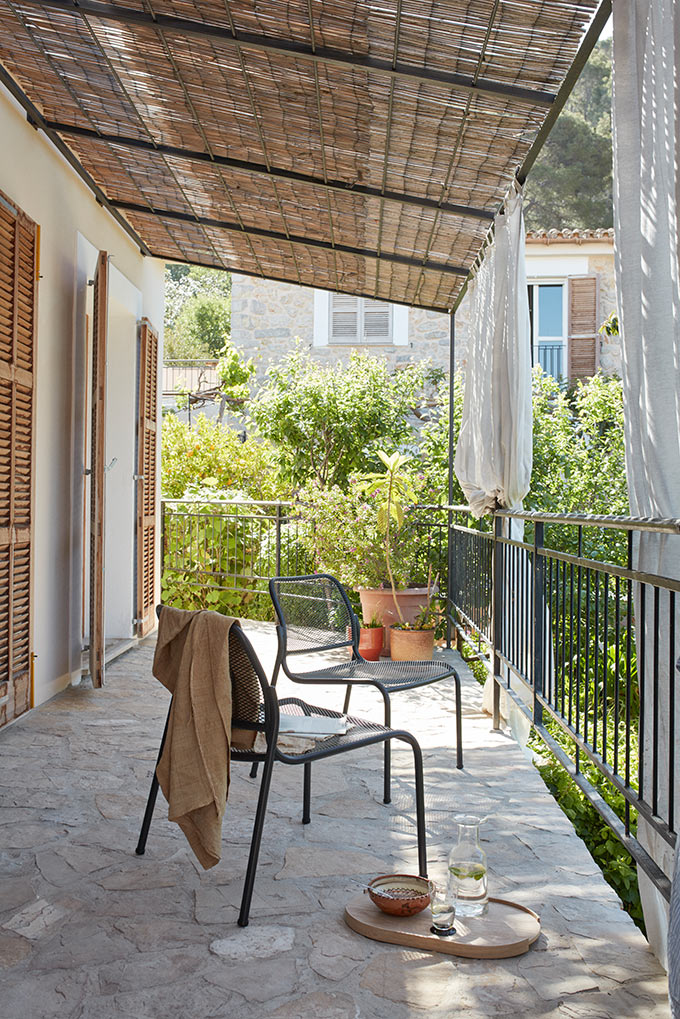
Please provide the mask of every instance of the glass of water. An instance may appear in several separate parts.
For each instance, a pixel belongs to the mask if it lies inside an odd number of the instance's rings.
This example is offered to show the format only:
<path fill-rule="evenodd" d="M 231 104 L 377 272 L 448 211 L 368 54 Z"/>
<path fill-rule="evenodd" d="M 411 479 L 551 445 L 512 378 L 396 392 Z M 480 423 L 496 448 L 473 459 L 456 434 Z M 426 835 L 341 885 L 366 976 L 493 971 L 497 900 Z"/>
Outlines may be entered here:
<path fill-rule="evenodd" d="M 430 894 L 432 925 L 432 932 L 440 936 L 446 937 L 457 933 L 454 924 L 456 912 L 456 886 L 454 882 L 446 879 L 440 881 L 432 881 Z"/>

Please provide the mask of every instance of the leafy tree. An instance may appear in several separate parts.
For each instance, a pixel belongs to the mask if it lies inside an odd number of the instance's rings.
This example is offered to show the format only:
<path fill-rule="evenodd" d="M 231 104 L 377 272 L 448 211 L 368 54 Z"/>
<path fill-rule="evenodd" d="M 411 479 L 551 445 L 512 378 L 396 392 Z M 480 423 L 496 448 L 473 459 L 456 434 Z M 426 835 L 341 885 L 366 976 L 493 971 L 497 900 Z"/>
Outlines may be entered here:
<path fill-rule="evenodd" d="M 549 229 L 610 227 L 613 221 L 612 202 L 611 74 L 611 40 L 601 40 L 595 48 L 531 172 L 526 187 L 525 217 L 528 229 Z"/>
<path fill-rule="evenodd" d="M 322 366 L 298 343 L 280 364 L 269 369 L 269 379 L 251 406 L 251 415 L 260 433 L 275 444 L 281 471 L 296 487 L 315 477 L 323 487 L 335 485 L 346 487 L 351 472 L 372 469 L 378 462 L 377 451 L 381 446 L 391 451 L 411 438 L 414 433 L 408 417 L 431 370 L 425 365 L 411 365 L 392 373 L 382 360 L 353 351 L 348 365 Z"/>
<path fill-rule="evenodd" d="M 231 312 L 230 298 L 206 294 L 192 297 L 184 303 L 166 340 L 165 347 L 166 356 L 181 359 L 202 359 L 217 358 L 229 340 Z"/>
<path fill-rule="evenodd" d="M 193 297 L 205 295 L 230 298 L 231 294 L 231 273 L 204 267 L 169 263 L 166 267 L 165 282 L 165 331 L 173 329 L 177 318 L 184 304 Z"/>

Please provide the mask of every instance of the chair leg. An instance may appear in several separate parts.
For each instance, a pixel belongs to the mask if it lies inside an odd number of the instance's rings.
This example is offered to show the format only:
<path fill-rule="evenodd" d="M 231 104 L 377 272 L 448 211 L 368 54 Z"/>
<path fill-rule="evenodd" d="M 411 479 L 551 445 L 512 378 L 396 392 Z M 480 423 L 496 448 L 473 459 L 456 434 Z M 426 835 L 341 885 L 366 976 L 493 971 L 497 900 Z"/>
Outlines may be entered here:
<path fill-rule="evenodd" d="M 414 755 L 417 831 L 418 844 L 419 872 L 420 876 L 427 877 L 426 835 L 423 767 L 422 752 L 418 743 L 414 740 L 412 747 Z"/>
<path fill-rule="evenodd" d="M 135 851 L 137 855 L 143 855 L 145 851 L 148 835 L 159 788 L 159 784 L 156 774 L 156 769 L 161 758 L 166 740 L 172 703 L 171 700 L 160 745 L 149 794 L 140 832 L 138 843 Z"/>
<path fill-rule="evenodd" d="M 347 714 L 349 707 L 352 688 L 352 684 L 347 684 L 346 693 L 343 708 L 343 714 Z"/>
<path fill-rule="evenodd" d="M 391 740 L 386 740 L 384 744 L 384 786 L 383 801 L 386 805 L 391 803 Z M 391 705 L 389 695 L 381 686 L 380 688 L 384 699 L 385 709 L 385 719 L 384 723 L 387 728 L 391 728 Z"/>
<path fill-rule="evenodd" d="M 457 769 L 463 769 L 462 725 L 462 704 L 460 679 L 457 673 L 454 672 L 456 711 L 456 747 Z"/>
<path fill-rule="evenodd" d="M 147 803 L 144 815 L 138 843 L 135 851 L 137 855 L 144 855 L 149 831 L 159 788 L 159 784 L 154 769 L 154 773 Z"/>
<path fill-rule="evenodd" d="M 281 665 L 281 658 L 277 654 L 277 657 L 274 668 L 271 681 L 271 685 L 274 689 L 276 686 Z"/>
<path fill-rule="evenodd" d="M 259 794 L 244 886 L 239 917 L 237 922 L 240 927 L 247 927 L 249 920 L 249 915 L 259 854 L 274 761 L 273 749 L 271 753 L 265 760 Z"/>
<path fill-rule="evenodd" d="M 249 775 L 253 779 L 257 777 L 258 769 L 258 762 L 254 761 L 251 766 L 251 769 Z"/>
<path fill-rule="evenodd" d="M 302 824 L 309 824 L 311 820 L 310 808 L 311 802 L 311 762 L 306 762 L 303 766 L 303 809 Z"/>

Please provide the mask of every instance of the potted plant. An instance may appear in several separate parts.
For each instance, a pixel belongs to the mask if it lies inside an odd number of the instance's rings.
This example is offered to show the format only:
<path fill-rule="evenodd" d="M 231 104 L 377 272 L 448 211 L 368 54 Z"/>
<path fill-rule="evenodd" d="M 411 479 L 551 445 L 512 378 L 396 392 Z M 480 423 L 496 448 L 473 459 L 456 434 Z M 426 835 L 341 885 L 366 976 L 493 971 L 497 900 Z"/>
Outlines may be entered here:
<path fill-rule="evenodd" d="M 385 628 L 386 648 L 390 646 L 392 624 L 413 622 L 421 610 L 424 597 L 430 598 L 428 588 L 406 586 L 406 575 L 411 567 L 411 559 L 416 537 L 405 523 L 404 506 L 417 501 L 417 494 L 412 476 L 404 469 L 411 458 L 397 452 L 390 455 L 379 449 L 378 455 L 385 466 L 385 472 L 363 475 L 360 479 L 360 490 L 373 503 L 378 532 L 381 536 L 382 554 L 388 587 L 372 588 L 358 587 L 364 615 L 375 614 L 381 619 Z"/>
<path fill-rule="evenodd" d="M 443 620 L 438 597 L 438 576 L 431 585 L 431 572 L 428 578 L 427 600 L 413 621 L 402 620 L 392 625 L 390 639 L 391 659 L 397 661 L 411 661 L 430 660 L 433 656 L 435 638 L 441 636 L 443 631 Z"/>
<path fill-rule="evenodd" d="M 381 508 L 388 499 L 382 490 L 385 474 L 352 476 L 347 490 L 334 486 L 325 489 L 317 482 L 311 481 L 298 493 L 294 513 L 297 541 L 312 569 L 336 576 L 346 588 L 355 610 L 365 621 L 375 617 L 384 627 L 384 652 L 389 651 L 389 625 L 401 619 L 414 620 L 427 596 L 427 586 L 407 587 L 418 575 L 417 539 L 418 529 L 413 516 L 404 514 L 403 505 L 416 499 L 415 486 L 407 474 L 395 463 L 392 471 L 391 524 L 387 538 L 389 545 L 389 573 L 387 568 L 386 543 Z M 394 513 L 399 515 L 401 526 L 397 526 Z M 402 464 L 408 461 L 397 454 Z M 401 616 L 395 605 L 395 598 L 399 605 Z M 385 453 L 380 459 L 390 461 Z"/>
<path fill-rule="evenodd" d="M 384 628 L 381 620 L 376 615 L 372 615 L 368 620 L 364 619 L 360 627 L 359 636 L 359 650 L 361 654 L 366 660 L 373 661 L 378 661 L 383 648 L 384 632 Z"/>

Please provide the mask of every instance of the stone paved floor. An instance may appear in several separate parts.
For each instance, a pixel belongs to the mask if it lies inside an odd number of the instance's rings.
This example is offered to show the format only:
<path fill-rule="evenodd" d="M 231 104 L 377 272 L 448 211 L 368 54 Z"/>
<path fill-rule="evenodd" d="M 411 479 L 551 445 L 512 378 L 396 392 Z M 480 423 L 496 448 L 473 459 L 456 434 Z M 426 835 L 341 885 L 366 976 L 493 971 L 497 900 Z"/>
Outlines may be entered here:
<path fill-rule="evenodd" d="M 424 750 L 431 874 L 440 870 L 454 836 L 452 813 L 484 800 L 495 810 L 484 829 L 492 891 L 534 907 L 542 916 L 543 935 L 527 955 L 517 959 L 483 962 L 432 955 L 368 941 L 344 926 L 341 907 L 371 875 L 416 868 L 410 750 L 394 749 L 394 804 L 382 806 L 380 754 L 374 747 L 314 766 L 312 825 L 300 825 L 301 769 L 279 766 L 275 773 L 250 926 L 244 931 L 235 926 L 253 811 L 253 785 L 243 766 L 235 767 L 225 826 L 223 862 L 202 873 L 159 802 L 145 858 L 135 857 L 134 846 L 167 704 L 167 694 L 150 675 L 153 646 L 149 642 L 114 662 L 104 691 L 74 687 L 0 734 L 0 1019 L 205 1019 L 222 1016 L 231 1019 L 400 1019 L 423 1016 L 548 1016 L 563 1019 L 646 1018 L 668 1016 L 665 976 L 530 763 L 509 736 L 493 733 L 480 708 L 480 689 L 466 671 L 464 691 L 465 771 L 453 768 L 451 688 L 445 683 L 394 697 L 394 722 L 417 733 Z M 270 669 L 275 643 L 270 625 L 249 627 L 266 666 Z M 368 690 L 354 699 L 353 711 L 380 718 L 376 697 Z M 316 702 L 340 707 L 338 689 L 317 691 Z"/>

